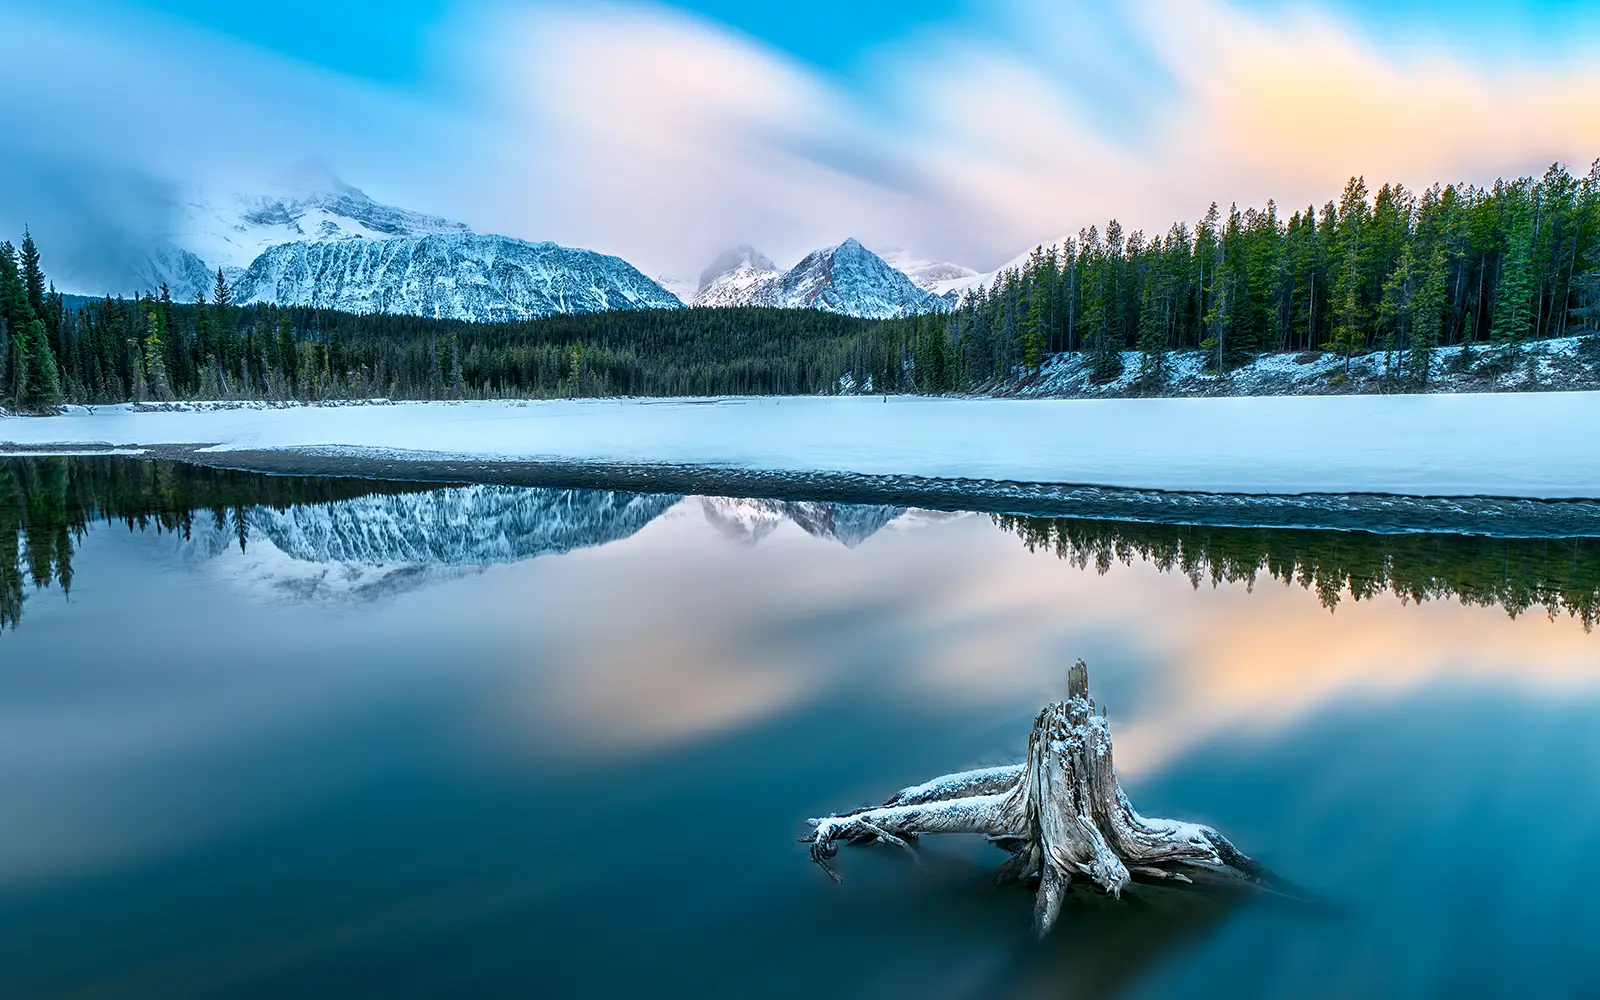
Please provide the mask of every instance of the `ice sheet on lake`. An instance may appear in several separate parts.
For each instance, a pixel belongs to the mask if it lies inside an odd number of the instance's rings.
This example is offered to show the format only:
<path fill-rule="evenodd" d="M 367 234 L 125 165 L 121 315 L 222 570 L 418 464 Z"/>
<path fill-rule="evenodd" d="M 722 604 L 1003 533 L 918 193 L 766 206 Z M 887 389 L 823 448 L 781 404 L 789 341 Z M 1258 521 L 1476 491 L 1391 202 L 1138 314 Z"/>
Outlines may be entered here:
<path fill-rule="evenodd" d="M 819 473 L 1084 484 L 1175 491 L 1276 494 L 1366 492 L 1425 496 L 1600 497 L 1600 436 L 1590 432 L 1600 417 L 1600 392 L 1411 395 L 1049 400 L 894 397 L 820 397 L 435 403 L 354 406 L 197 408 L 137 412 L 133 406 L 78 408 L 47 418 L 0 418 L 0 447 L 205 444 L 224 450 L 285 450 L 406 460 L 452 459 L 704 467 L 791 474 Z"/>

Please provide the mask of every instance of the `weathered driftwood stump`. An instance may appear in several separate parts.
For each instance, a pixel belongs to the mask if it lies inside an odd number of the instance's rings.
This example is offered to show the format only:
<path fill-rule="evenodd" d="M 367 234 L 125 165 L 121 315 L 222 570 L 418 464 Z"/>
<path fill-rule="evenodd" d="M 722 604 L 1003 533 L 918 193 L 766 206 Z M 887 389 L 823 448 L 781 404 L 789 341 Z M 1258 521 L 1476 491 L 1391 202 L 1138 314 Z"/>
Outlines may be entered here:
<path fill-rule="evenodd" d="M 1274 891 L 1293 890 L 1209 826 L 1143 817 L 1134 809 L 1116 780 L 1108 722 L 1089 696 L 1087 669 L 1081 660 L 1069 672 L 1067 701 L 1046 707 L 1037 718 L 1029 738 L 1027 763 L 949 774 L 899 791 L 882 806 L 807 821 L 815 830 L 807 838 L 812 859 L 835 881 L 843 880 L 828 863 L 837 855 L 839 843 L 890 843 L 915 854 L 914 841 L 926 833 L 980 834 L 1012 854 L 997 873 L 1000 881 L 1038 880 L 1033 929 L 1042 938 L 1051 928 L 1072 885 L 1082 883 L 1119 897 L 1130 880 L 1168 884 L 1230 884 Z"/>

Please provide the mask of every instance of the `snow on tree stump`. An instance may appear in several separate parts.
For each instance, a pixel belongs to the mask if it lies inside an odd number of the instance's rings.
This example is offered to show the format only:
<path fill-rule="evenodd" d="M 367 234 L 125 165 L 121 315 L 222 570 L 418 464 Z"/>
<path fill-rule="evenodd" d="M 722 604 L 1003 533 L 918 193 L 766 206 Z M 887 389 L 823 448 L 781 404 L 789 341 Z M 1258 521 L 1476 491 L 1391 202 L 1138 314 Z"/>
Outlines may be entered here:
<path fill-rule="evenodd" d="M 840 844 L 889 843 L 915 854 L 915 841 L 923 834 L 952 833 L 980 834 L 1012 854 L 996 873 L 1000 882 L 1038 879 L 1033 930 L 1042 939 L 1057 920 L 1064 898 L 1075 883 L 1083 883 L 1118 897 L 1130 881 L 1194 885 L 1234 885 L 1299 896 L 1297 890 L 1239 851 L 1214 828 L 1192 823 L 1143 817 L 1133 808 L 1114 775 L 1111 735 L 1106 717 L 1089 696 L 1087 666 L 1080 660 L 1069 671 L 1067 700 L 1042 709 L 1029 736 L 1027 763 L 948 774 L 901 790 L 881 806 L 807 821 L 815 830 L 801 841 L 810 844 L 810 857 L 834 881 L 843 882 L 829 862 L 837 856 Z"/>

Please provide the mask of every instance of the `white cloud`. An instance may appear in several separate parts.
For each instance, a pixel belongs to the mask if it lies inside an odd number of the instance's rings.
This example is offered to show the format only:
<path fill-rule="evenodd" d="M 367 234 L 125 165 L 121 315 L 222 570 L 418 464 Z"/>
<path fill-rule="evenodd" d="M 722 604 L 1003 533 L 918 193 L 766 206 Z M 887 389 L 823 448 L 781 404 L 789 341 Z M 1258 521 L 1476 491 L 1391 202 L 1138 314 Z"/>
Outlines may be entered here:
<path fill-rule="evenodd" d="M 850 235 L 989 266 L 1029 244 L 1116 215 L 1130 228 L 1156 229 L 1198 215 L 1210 200 L 1295 207 L 1332 198 L 1350 173 L 1415 185 L 1541 170 L 1558 158 L 1581 170 L 1600 149 L 1600 72 L 1579 64 L 1517 64 L 1493 71 L 1441 48 L 1381 48 L 1352 25 L 1309 6 L 1271 14 L 1217 0 L 1132 0 L 1126 5 L 1011 2 L 978 18 L 929 29 L 870 55 L 848 75 L 826 74 L 728 28 L 659 6 L 608 4 L 477 5 L 440 31 L 434 80 L 404 89 L 357 80 L 154 17 L 79 16 L 0 2 L 0 109 L 8 121 L 7 156 L 50 156 L 158 178 L 228 180 L 318 155 L 376 196 L 526 238 L 547 238 L 624 255 L 648 270 L 693 273 L 721 245 L 750 239 L 781 260 Z M 16 205 L 0 205 L 0 222 L 18 216 Z"/>

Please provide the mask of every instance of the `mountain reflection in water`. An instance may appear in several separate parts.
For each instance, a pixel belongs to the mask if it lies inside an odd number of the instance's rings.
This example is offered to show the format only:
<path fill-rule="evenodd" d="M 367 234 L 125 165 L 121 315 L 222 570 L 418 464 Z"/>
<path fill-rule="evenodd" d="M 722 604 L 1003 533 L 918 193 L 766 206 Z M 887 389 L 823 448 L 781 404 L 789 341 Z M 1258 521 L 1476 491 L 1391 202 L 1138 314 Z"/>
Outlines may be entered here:
<path fill-rule="evenodd" d="M 0 992 L 8 997 L 265 996 L 1099 997 L 1274 998 L 1600 995 L 1588 939 L 1600 907 L 1580 877 L 1600 832 L 1600 673 L 1595 670 L 1593 539 L 1537 541 L 1009 519 L 882 506 L 257 476 L 126 459 L 17 460 L 0 465 L 0 515 L 10 595 L 0 662 Z M 1015 760 L 1039 704 L 1059 697 L 1065 664 L 1086 657 L 1117 736 L 1117 767 L 1141 809 L 1213 823 L 1278 871 L 1338 903 L 1333 913 L 1177 891 L 1069 898 L 1058 933 L 1041 947 L 1028 938 L 1032 894 L 992 888 L 999 852 L 985 843 L 925 838 L 920 868 L 898 851 L 860 849 L 838 887 L 818 875 L 796 841 L 806 817 L 875 800 L 929 774 Z"/>
<path fill-rule="evenodd" d="M 369 598 L 419 586 L 436 576 L 612 542 L 632 535 L 684 498 L 680 496 L 502 486 L 448 486 L 345 478 L 266 475 L 123 457 L 54 457 L 0 460 L 0 630 L 17 627 L 28 588 L 74 585 L 73 549 L 95 521 L 178 535 L 200 558 L 211 557 L 231 546 L 265 545 L 284 558 L 264 572 L 283 593 L 306 597 Z M 1259 576 L 1303 586 L 1332 611 L 1347 597 L 1361 602 L 1385 591 L 1411 602 L 1448 598 L 1475 605 L 1498 605 L 1514 616 L 1538 605 L 1550 615 L 1569 614 L 1591 630 L 1600 614 L 1600 540 L 1585 538 L 1497 538 L 1480 535 L 1383 534 L 1348 531 L 1223 527 L 997 515 L 992 520 L 1033 550 L 1051 551 L 1082 569 L 1092 564 L 1100 574 L 1137 559 L 1201 582 L 1254 584 Z M 893 506 L 707 497 L 698 500 L 706 520 L 731 539 L 754 544 L 789 522 L 813 536 L 856 547 L 907 511 Z"/>

